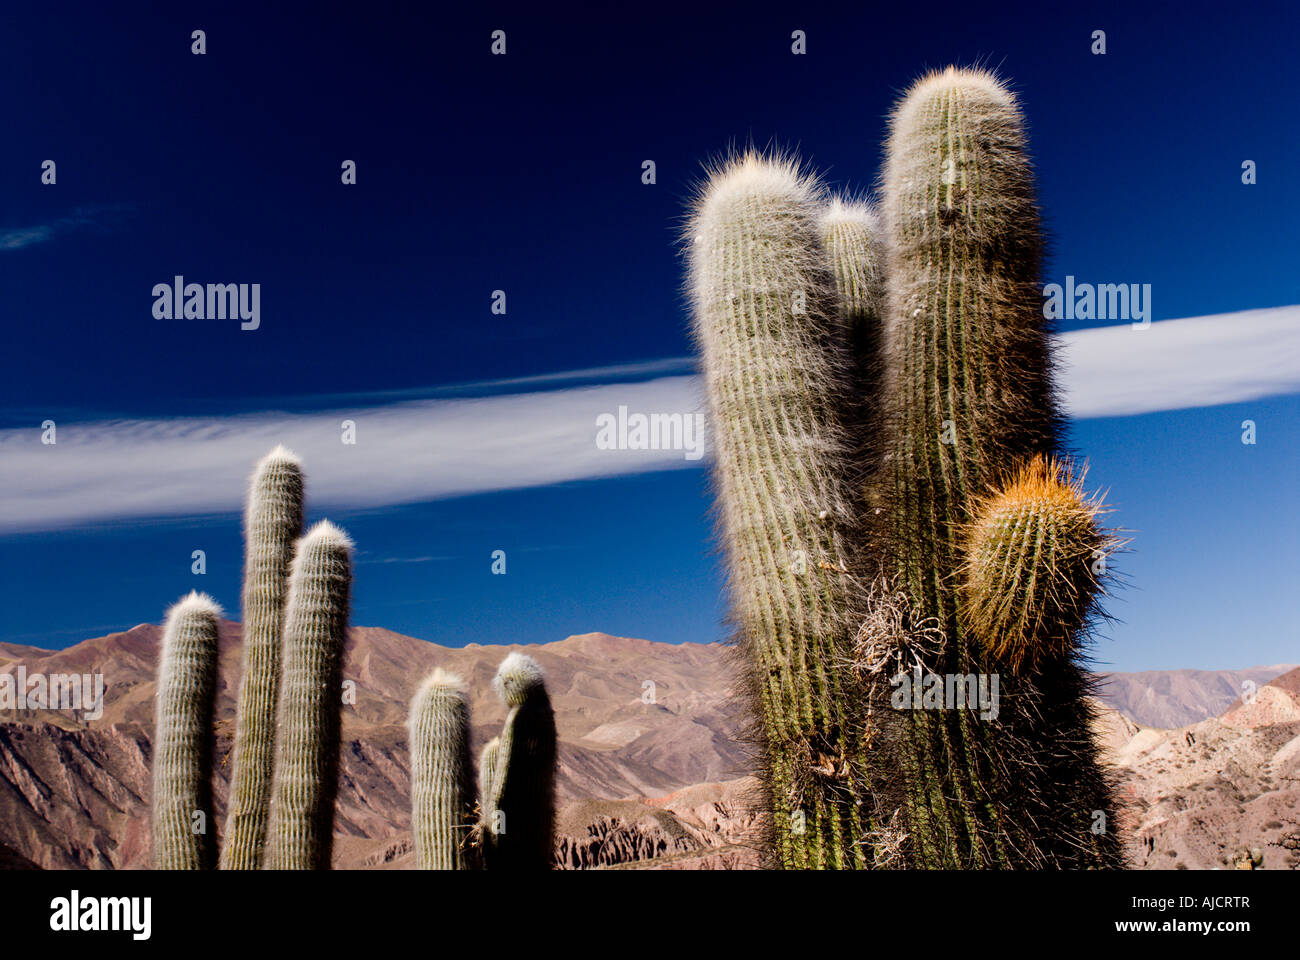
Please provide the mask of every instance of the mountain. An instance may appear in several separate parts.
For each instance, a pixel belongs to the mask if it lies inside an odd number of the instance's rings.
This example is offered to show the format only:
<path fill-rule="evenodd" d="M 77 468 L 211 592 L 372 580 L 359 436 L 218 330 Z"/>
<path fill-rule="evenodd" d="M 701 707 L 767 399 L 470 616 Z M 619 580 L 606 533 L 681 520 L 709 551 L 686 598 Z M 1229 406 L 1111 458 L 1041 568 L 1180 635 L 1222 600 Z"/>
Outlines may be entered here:
<path fill-rule="evenodd" d="M 557 865 L 569 868 L 735 869 L 757 866 L 764 823 L 748 745 L 736 739 L 743 718 L 732 697 L 728 649 L 719 645 L 669 644 L 591 633 L 526 648 L 546 670 L 560 737 Z M 1285 842 L 1296 814 L 1300 753 L 1300 671 L 1279 667 L 1237 671 L 1179 671 L 1109 675 L 1098 731 L 1122 778 L 1121 828 L 1130 833 L 1129 852 L 1139 866 L 1215 866 L 1238 846 Z M 0 866 L 131 868 L 150 864 L 148 814 L 155 668 L 162 628 L 147 624 L 56 651 L 0 644 L 0 673 L 102 673 L 106 683 L 103 716 L 89 721 L 68 711 L 11 711 L 12 720 L 0 724 Z M 344 707 L 335 866 L 397 869 L 413 867 L 409 815 L 409 763 L 405 724 L 409 700 L 419 680 L 436 665 L 460 674 L 468 683 L 476 748 L 499 731 L 505 713 L 490 685 L 498 663 L 514 646 L 443 647 L 379 628 L 352 629 L 345 656 L 344 679 L 355 684 L 355 702 Z M 218 825 L 223 821 L 239 673 L 240 625 L 221 622 L 215 790 Z M 1197 714 L 1257 677 L 1249 703 L 1223 699 L 1219 717 L 1165 729 L 1149 720 Z M 1288 848 L 1268 848 L 1265 866 L 1288 864 Z"/>
<path fill-rule="evenodd" d="M 1103 701 L 1143 726 L 1166 728 L 1181 727 L 1221 715 L 1244 691 L 1248 682 L 1260 687 L 1295 667 L 1294 663 L 1234 670 L 1163 670 L 1102 674 L 1103 684 L 1100 694 Z"/>
<path fill-rule="evenodd" d="M 527 649 L 546 672 L 560 736 L 558 791 L 562 820 L 572 823 L 567 804 L 582 803 L 595 818 L 570 844 L 568 857 L 584 866 L 602 860 L 574 852 L 599 833 L 600 814 L 590 805 L 670 796 L 684 788 L 729 781 L 712 808 L 682 815 L 695 828 L 709 820 L 731 823 L 736 784 L 748 773 L 748 748 L 732 735 L 740 724 L 723 647 L 688 644 L 672 645 L 591 632 Z M 0 842 L 43 867 L 138 867 L 149 863 L 148 799 L 156 664 L 162 628 L 147 624 L 52 652 L 35 648 L 0 648 L 0 673 L 25 668 L 29 674 L 103 674 L 103 716 L 89 721 L 71 711 L 11 710 L 14 721 L 0 724 Z M 344 707 L 337 833 L 341 866 L 401 861 L 403 841 L 409 851 L 409 756 L 405 742 L 408 704 L 418 683 L 436 665 L 458 674 L 468 683 L 475 749 L 500 730 L 506 711 L 490 686 L 498 664 L 507 653 L 522 647 L 472 645 L 447 648 L 374 627 L 352 629 L 345 654 L 344 679 L 355 684 L 355 702 Z M 218 822 L 223 821 L 239 675 L 240 625 L 222 621 L 219 640 L 215 789 Z M 741 832 L 754 819 L 739 813 L 732 825 Z"/>
<path fill-rule="evenodd" d="M 1174 729 L 1144 728 L 1112 711 L 1112 735 L 1105 740 L 1109 756 L 1122 775 L 1121 799 L 1130 834 L 1128 852 L 1135 867 L 1204 869 L 1237 866 L 1244 861 L 1238 851 L 1256 848 L 1263 857 L 1263 868 L 1300 868 L 1300 668 L 1259 687 L 1247 704 L 1235 700 L 1222 715 Z"/>

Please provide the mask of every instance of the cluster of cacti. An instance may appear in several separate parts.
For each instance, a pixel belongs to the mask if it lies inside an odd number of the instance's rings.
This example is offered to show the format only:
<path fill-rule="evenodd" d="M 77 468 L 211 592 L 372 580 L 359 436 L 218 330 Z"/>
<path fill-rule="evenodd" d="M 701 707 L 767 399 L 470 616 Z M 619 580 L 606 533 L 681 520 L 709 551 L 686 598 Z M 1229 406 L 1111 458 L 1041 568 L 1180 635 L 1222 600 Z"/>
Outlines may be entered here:
<path fill-rule="evenodd" d="M 243 594 L 244 614 L 243 671 L 237 718 L 229 809 L 220 866 L 229 869 L 321 869 L 330 866 L 342 699 L 341 666 L 348 624 L 351 583 L 351 540 L 325 520 L 301 536 L 304 486 L 299 460 L 279 446 L 256 466 L 245 513 L 246 557 Z M 218 656 L 218 607 L 204 595 L 192 594 L 169 610 L 159 670 L 153 801 L 154 863 L 161 868 L 205 869 L 214 866 L 216 843 L 211 825 L 211 727 Z"/>
<path fill-rule="evenodd" d="M 713 170 L 697 201 L 687 236 L 695 326 L 712 413 L 716 480 L 734 609 L 763 744 L 776 864 L 789 867 L 902 865 L 920 867 L 1118 866 L 1122 863 L 1108 778 L 1096 756 L 1083 651 L 1108 553 L 1116 543 L 1095 525 L 1098 508 L 1057 460 L 1059 433 L 1039 275 L 1042 243 L 1020 110 L 1006 87 L 984 71 L 947 69 L 916 82 L 892 115 L 881 211 L 829 197 L 818 181 L 787 158 L 745 154 Z M 964 701 L 940 710 L 900 709 L 889 688 L 911 672 L 943 678 L 1001 678 L 1000 710 Z"/>
<path fill-rule="evenodd" d="M 550 867 L 554 848 L 556 727 L 541 668 L 531 657 L 513 652 L 502 661 L 493 684 L 509 711 L 500 737 L 488 741 L 481 754 L 479 767 L 480 799 L 475 805 L 475 772 L 470 750 L 470 713 L 462 681 L 438 668 L 425 680 L 412 703 L 409 723 L 412 778 L 412 820 L 417 869 L 455 869 L 544 870 Z"/>

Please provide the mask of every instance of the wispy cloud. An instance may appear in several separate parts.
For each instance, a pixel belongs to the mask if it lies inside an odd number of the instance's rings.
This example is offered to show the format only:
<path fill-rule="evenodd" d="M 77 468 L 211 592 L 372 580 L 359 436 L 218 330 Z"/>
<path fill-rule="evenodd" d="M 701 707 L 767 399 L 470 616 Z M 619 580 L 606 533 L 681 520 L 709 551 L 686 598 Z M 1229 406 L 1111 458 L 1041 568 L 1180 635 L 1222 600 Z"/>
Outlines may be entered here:
<path fill-rule="evenodd" d="M 367 508 L 701 465 L 675 450 L 604 450 L 596 448 L 596 417 L 625 406 L 634 413 L 690 413 L 703 410 L 701 383 L 693 374 L 497 395 L 375 403 L 373 396 L 309 413 L 58 423 L 56 445 L 42 445 L 38 428 L 0 430 L 0 532 L 66 528 L 93 521 L 226 512 L 240 510 L 249 468 L 271 446 L 283 442 L 304 457 L 313 509 Z M 1155 323 L 1142 330 L 1125 325 L 1067 333 L 1058 338 L 1063 407 L 1074 418 L 1130 415 L 1235 402 L 1300 392 L 1300 305 Z M 537 387 L 687 370 L 689 360 L 669 360 L 500 382 L 501 387 Z M 343 420 L 356 422 L 356 445 L 341 443 Z"/>
<path fill-rule="evenodd" d="M 58 217 L 46 223 L 26 227 L 0 228 L 0 251 L 17 250 L 49 241 L 57 235 L 82 229 L 103 229 L 117 223 L 130 207 L 124 204 L 92 204 L 77 207 L 70 214 Z"/>
<path fill-rule="evenodd" d="M 54 231 L 54 225 L 42 225 L 28 228 L 7 229 L 0 233 L 0 249 L 7 250 L 16 250 L 48 240 Z"/>
<path fill-rule="evenodd" d="M 313 507 L 363 508 L 693 466 L 681 450 L 607 450 L 596 446 L 597 417 L 627 405 L 630 412 L 687 414 L 703 410 L 694 377 L 662 377 L 654 380 L 468 399 L 414 401 L 289 415 L 280 413 L 207 418 L 105 421 L 57 424 L 56 444 L 43 445 L 39 428 L 0 430 L 0 530 L 15 531 L 60 528 L 101 519 L 225 512 L 240 509 L 250 465 L 275 444 L 283 443 L 303 457 Z M 342 443 L 344 420 L 355 422 L 355 445 Z"/>

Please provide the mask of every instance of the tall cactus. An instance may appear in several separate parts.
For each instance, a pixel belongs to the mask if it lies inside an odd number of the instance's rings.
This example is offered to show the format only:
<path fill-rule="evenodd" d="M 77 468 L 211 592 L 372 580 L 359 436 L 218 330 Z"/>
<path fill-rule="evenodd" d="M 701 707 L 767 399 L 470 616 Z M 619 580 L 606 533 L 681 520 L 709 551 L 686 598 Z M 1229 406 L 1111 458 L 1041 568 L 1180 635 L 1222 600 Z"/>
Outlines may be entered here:
<path fill-rule="evenodd" d="M 529 656 L 516 652 L 508 655 L 499 667 L 493 684 L 509 711 L 500 739 L 494 769 L 490 778 L 492 794 L 485 794 L 481 808 L 484 863 L 490 869 L 526 871 L 549 869 L 554 850 L 556 730 L 553 712 L 540 666 Z"/>
<path fill-rule="evenodd" d="M 1092 737 L 1085 645 L 1098 585 L 1078 557 L 1115 546 L 1093 523 L 1097 509 L 1056 461 L 1060 423 L 1051 388 L 1051 359 L 1039 288 L 1042 241 L 1019 105 L 1004 85 L 985 71 L 950 68 L 917 81 L 892 115 L 880 218 L 865 204 L 823 200 L 817 184 L 789 163 L 747 155 L 716 170 L 693 209 L 688 236 L 694 320 L 713 417 L 717 489 L 735 611 L 766 746 L 765 776 L 775 816 L 777 860 L 783 866 L 1065 867 L 1122 865 L 1115 832 L 1095 829 L 1112 812 L 1111 786 Z M 888 669 L 939 674 L 941 690 L 1009 674 L 1001 705 L 955 704 L 931 713 L 881 694 Z"/>
<path fill-rule="evenodd" d="M 155 750 L 153 764 L 153 861 L 158 869 L 210 869 L 215 858 L 215 825 L 212 821 L 211 758 L 212 723 L 217 673 L 219 606 L 206 594 L 192 592 L 168 610 L 161 654 L 156 701 Z"/>
<path fill-rule="evenodd" d="M 778 862 L 785 867 L 851 868 L 865 865 L 858 787 L 845 770 L 861 749 L 852 706 L 836 667 L 854 637 L 859 604 L 852 543 L 860 508 L 852 483 L 852 441 L 839 395 L 852 378 L 853 360 L 820 237 L 823 196 L 819 184 L 790 161 L 747 153 L 715 170 L 696 201 L 687 232 L 690 294 L 712 416 L 721 520 L 731 591 L 753 697 L 758 703 Z"/>
<path fill-rule="evenodd" d="M 270 838 L 267 865 L 273 869 L 328 869 L 332 850 L 334 804 L 337 787 L 341 701 L 341 669 L 349 616 L 352 541 L 329 521 L 321 521 L 298 540 L 293 563 L 285 630 L 279 705 L 277 713 L 274 774 L 270 812 Z"/>
<path fill-rule="evenodd" d="M 221 866 L 225 869 L 256 869 L 262 865 L 274 759 L 274 731 L 286 597 L 294 544 L 302 532 L 304 484 L 299 458 L 279 445 L 258 463 L 252 480 L 245 513 L 245 567 L 243 591 L 243 676 L 240 692 L 234 748 L 234 763 Z"/>
<path fill-rule="evenodd" d="M 889 464 L 895 544 L 904 583 L 923 615 L 940 623 L 946 642 L 928 670 L 944 675 L 990 674 L 1000 666 L 964 626 L 958 614 L 956 570 L 961 561 L 960 539 L 981 494 L 1005 482 L 1015 464 L 1056 451 L 1059 421 L 1050 388 L 1049 352 L 1039 282 L 1042 242 L 1019 106 L 1006 87 L 985 71 L 949 69 L 925 77 L 911 88 L 892 117 L 884 187 L 889 246 L 887 319 L 885 335 L 893 451 Z M 909 812 L 916 864 L 923 866 L 1076 866 L 1097 864 L 1084 807 L 1103 803 L 1105 795 L 1086 724 L 1086 681 L 1076 660 L 1056 661 L 1051 675 L 1019 675 L 998 721 L 985 721 L 969 708 L 913 717 L 904 751 L 916 773 Z"/>
<path fill-rule="evenodd" d="M 469 864 L 468 839 L 474 824 L 474 766 L 470 750 L 469 707 L 461 679 L 436 668 L 423 683 L 412 702 L 409 720 L 412 780 L 411 787 L 412 819 L 417 869 L 464 870 Z"/>

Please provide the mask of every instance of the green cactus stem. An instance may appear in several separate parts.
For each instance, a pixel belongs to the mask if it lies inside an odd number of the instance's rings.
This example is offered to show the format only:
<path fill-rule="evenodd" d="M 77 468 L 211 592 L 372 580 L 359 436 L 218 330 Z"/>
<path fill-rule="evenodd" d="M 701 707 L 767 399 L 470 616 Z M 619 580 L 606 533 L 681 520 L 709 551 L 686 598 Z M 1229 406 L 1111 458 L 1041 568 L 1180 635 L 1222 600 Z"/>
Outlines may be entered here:
<path fill-rule="evenodd" d="M 554 851 L 556 732 L 554 716 L 540 666 L 530 657 L 515 651 L 502 660 L 493 684 L 509 711 L 498 746 L 494 772 L 484 781 L 491 784 L 491 794 L 485 794 L 483 839 L 485 862 L 489 869 L 526 871 L 550 869 Z"/>
<path fill-rule="evenodd" d="M 223 869 L 258 869 L 261 865 L 265 845 L 274 756 L 274 736 L 285 603 L 295 542 L 302 532 L 304 481 L 298 457 L 279 445 L 258 463 L 250 485 L 245 514 L 245 566 L 243 590 L 243 668 L 233 752 L 234 762 L 221 865 Z"/>
<path fill-rule="evenodd" d="M 412 822 L 417 868 L 428 870 L 466 870 L 469 836 L 474 824 L 474 767 L 470 750 L 469 707 L 461 679 L 436 668 L 424 682 L 412 702 L 409 720 L 412 780 Z"/>
<path fill-rule="evenodd" d="M 341 696 L 341 669 L 349 615 L 352 541 L 339 529 L 325 520 L 312 527 L 297 543 L 289 591 L 276 727 L 274 774 L 266 866 L 272 869 L 325 869 L 330 866 L 339 751 Z"/>
<path fill-rule="evenodd" d="M 161 653 L 157 692 L 152 806 L 153 862 L 157 869 L 204 870 L 214 866 L 216 848 L 212 806 L 211 773 L 212 724 L 217 676 L 219 606 L 206 594 L 192 592 L 168 610 Z"/>
<path fill-rule="evenodd" d="M 1056 452 L 1059 422 L 1050 387 L 1050 364 L 1039 277 L 1042 239 L 1019 105 L 1004 85 L 985 71 L 950 68 L 921 79 L 906 95 L 892 117 L 884 182 L 888 249 L 885 342 L 889 428 L 893 445 L 886 484 L 902 582 L 922 615 L 939 623 L 946 641 L 926 670 L 943 675 L 989 675 L 997 664 L 957 616 L 961 539 L 981 495 L 1004 482 L 1017 462 Z M 1054 672 L 1020 676 L 1003 692 L 1000 718 L 991 721 L 966 708 L 911 714 L 904 754 L 912 785 L 908 815 L 915 867 L 1111 866 L 1111 858 L 1078 832 L 1085 811 L 1106 808 L 1108 791 L 1088 729 L 1087 680 L 1072 660 Z"/>
<path fill-rule="evenodd" d="M 482 815 L 481 821 L 486 822 L 489 809 L 496 790 L 496 784 L 495 779 L 500 751 L 500 737 L 493 737 L 484 747 L 480 755 L 479 770 L 479 783 L 481 794 L 480 808 Z"/>
<path fill-rule="evenodd" d="M 850 572 L 859 552 L 852 547 L 862 505 L 852 486 L 854 446 L 842 393 L 852 389 L 853 363 L 833 276 L 821 243 L 823 193 L 817 182 L 790 161 L 747 153 L 714 169 L 696 201 L 686 236 L 694 323 L 710 404 L 720 521 L 739 642 L 758 714 L 778 866 L 794 868 L 850 868 L 866 866 L 859 788 L 849 769 L 862 750 L 860 717 L 836 666 L 850 650 L 860 616 L 857 580 Z M 861 272 L 844 271 L 854 285 Z"/>

